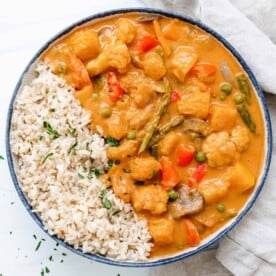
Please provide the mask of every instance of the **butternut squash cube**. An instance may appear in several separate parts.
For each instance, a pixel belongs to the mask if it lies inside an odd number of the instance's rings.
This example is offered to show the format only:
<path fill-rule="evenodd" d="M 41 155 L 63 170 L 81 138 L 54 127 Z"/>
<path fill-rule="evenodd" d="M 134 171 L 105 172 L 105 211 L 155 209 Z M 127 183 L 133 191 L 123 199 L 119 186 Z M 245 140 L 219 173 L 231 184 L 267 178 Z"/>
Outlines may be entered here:
<path fill-rule="evenodd" d="M 174 234 L 174 224 L 173 220 L 165 218 L 161 218 L 157 219 L 154 219 L 149 222 L 149 230 L 151 235 L 153 239 L 156 244 L 167 245 L 172 243 L 173 242 Z"/>
<path fill-rule="evenodd" d="M 253 174 L 247 166 L 240 162 L 237 162 L 234 166 L 230 168 L 226 176 L 226 178 L 229 182 L 232 188 L 242 193 L 251 188 L 255 185 L 255 178 Z"/>
<path fill-rule="evenodd" d="M 177 102 L 177 107 L 180 114 L 186 115 L 191 117 L 195 117 L 204 119 L 209 115 L 210 101 L 211 97 L 209 91 L 205 92 L 195 91 L 191 93 L 183 96 L 182 96 L 181 100 Z"/>
<path fill-rule="evenodd" d="M 215 105 L 211 105 L 210 110 L 211 115 L 210 118 L 210 124 L 211 128 L 215 131 L 227 130 L 233 128 L 236 121 L 237 115 L 237 110 L 234 108 L 226 105 L 222 105 L 214 104 Z"/>

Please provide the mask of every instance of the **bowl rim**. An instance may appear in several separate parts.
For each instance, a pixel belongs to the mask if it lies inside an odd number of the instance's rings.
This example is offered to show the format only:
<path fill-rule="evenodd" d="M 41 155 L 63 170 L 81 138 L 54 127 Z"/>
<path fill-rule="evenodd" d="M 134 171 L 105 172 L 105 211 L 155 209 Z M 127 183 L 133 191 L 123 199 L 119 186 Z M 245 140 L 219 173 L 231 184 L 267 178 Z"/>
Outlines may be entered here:
<path fill-rule="evenodd" d="M 200 21 L 183 14 L 172 11 L 166 11 L 162 9 L 141 7 L 136 8 L 124 8 L 108 10 L 90 15 L 69 25 L 58 32 L 43 45 L 33 56 L 24 69 L 13 91 L 8 110 L 6 124 L 5 142 L 6 146 L 6 153 L 8 165 L 12 180 L 19 197 L 26 209 L 33 219 L 46 234 L 54 240 L 72 252 L 91 260 L 110 265 L 125 267 L 150 267 L 163 265 L 182 260 L 208 249 L 215 244 L 239 223 L 249 211 L 259 195 L 265 183 L 271 162 L 272 152 L 272 127 L 269 112 L 263 92 L 258 83 L 253 73 L 245 61 L 236 49 L 221 35 L 211 28 Z M 150 259 L 146 262 L 142 261 L 121 261 L 101 256 L 97 254 L 85 253 L 81 250 L 76 248 L 54 235 L 51 235 L 46 229 L 39 216 L 33 212 L 33 208 L 29 203 L 22 190 L 16 175 L 14 164 L 13 155 L 11 151 L 10 140 L 11 122 L 14 102 L 17 94 L 23 84 L 25 76 L 45 50 L 54 42 L 75 28 L 94 20 L 103 19 L 106 17 L 114 16 L 126 13 L 140 13 L 145 14 L 149 13 L 164 16 L 170 18 L 176 18 L 196 26 L 210 34 L 227 49 L 228 49 L 247 74 L 256 92 L 265 125 L 265 134 L 266 152 L 264 160 L 263 169 L 262 173 L 259 177 L 259 183 L 249 200 L 244 206 L 241 212 L 225 226 L 213 237 L 203 244 L 197 247 L 191 248 L 187 251 L 181 252 L 171 256 L 165 256 L 154 259 Z"/>

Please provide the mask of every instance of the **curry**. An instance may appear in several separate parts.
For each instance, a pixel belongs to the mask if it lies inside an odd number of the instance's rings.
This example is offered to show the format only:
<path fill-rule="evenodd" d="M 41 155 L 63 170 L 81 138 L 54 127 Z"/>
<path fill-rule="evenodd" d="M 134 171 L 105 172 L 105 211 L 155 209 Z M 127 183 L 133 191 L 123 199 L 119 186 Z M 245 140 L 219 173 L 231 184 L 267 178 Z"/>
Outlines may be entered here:
<path fill-rule="evenodd" d="M 229 51 L 213 37 L 203 30 L 189 23 L 170 18 L 137 14 L 133 13 L 114 17 L 77 28 L 51 46 L 40 58 L 50 65 L 54 73 L 65 79 L 75 90 L 75 96 L 84 108 L 91 113 L 91 131 L 100 133 L 109 145 L 107 152 L 109 166 L 106 172 L 99 176 L 107 188 L 112 188 L 117 197 L 127 203 L 131 203 L 138 216 L 147 220 L 150 233 L 154 244 L 151 257 L 167 255 L 198 245 L 200 241 L 221 227 L 230 219 L 236 216 L 247 200 L 255 184 L 262 165 L 264 149 L 264 130 L 260 108 L 251 84 L 245 72 Z"/>

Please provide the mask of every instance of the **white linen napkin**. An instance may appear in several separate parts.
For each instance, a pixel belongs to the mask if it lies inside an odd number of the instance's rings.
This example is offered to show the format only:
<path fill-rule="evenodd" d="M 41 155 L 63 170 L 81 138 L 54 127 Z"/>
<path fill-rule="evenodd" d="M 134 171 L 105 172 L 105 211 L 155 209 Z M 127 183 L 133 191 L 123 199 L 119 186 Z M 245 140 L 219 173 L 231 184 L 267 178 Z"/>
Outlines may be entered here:
<path fill-rule="evenodd" d="M 245 0 L 242 1 L 234 0 L 151 0 L 145 1 L 149 6 L 149 2 L 155 7 L 170 9 L 198 18 L 204 23 L 212 28 L 225 37 L 238 51 L 244 58 L 252 70 L 261 86 L 264 91 L 276 94 L 276 0 L 270 0 L 263 1 Z M 276 158 L 274 149 L 270 172 L 261 194 L 249 213 L 243 219 L 225 238 L 221 240 L 216 252 L 216 257 L 229 271 L 235 275 L 249 276 L 262 275 L 276 275 L 276 210 L 275 206 L 276 198 L 276 190 L 274 186 L 274 181 L 276 178 Z M 267 95 L 267 101 L 271 111 L 272 122 L 276 123 L 276 114 L 272 112 L 276 110 L 276 105 L 275 96 L 271 95 Z M 215 264 L 211 257 L 210 259 L 210 265 Z"/>
<path fill-rule="evenodd" d="M 212 28 L 223 36 L 233 45 L 246 61 L 249 66 L 255 75 L 260 85 L 265 92 L 276 94 L 276 72 L 275 68 L 276 62 L 276 0 L 257 1 L 251 0 L 245 0 L 241 1 L 237 0 L 144 0 L 147 6 L 164 8 L 169 9 L 195 17 Z"/>

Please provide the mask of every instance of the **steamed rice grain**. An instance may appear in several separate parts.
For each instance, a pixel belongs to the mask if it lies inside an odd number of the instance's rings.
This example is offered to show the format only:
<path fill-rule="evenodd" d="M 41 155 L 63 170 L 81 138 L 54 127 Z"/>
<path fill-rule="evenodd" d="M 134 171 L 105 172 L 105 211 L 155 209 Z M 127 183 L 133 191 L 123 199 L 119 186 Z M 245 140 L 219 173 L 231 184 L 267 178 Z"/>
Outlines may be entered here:
<path fill-rule="evenodd" d="M 56 235 L 75 248 L 79 248 L 88 253 L 96 253 L 120 260 L 145 261 L 149 255 L 152 246 L 146 221 L 138 219 L 131 205 L 123 202 L 115 196 L 112 190 L 106 189 L 102 182 L 95 176 L 95 171 L 103 172 L 107 166 L 106 146 L 104 139 L 97 134 L 91 132 L 89 128 L 90 114 L 82 108 L 73 95 L 74 89 L 66 85 L 65 81 L 51 73 L 50 69 L 44 64 L 38 64 L 36 70 L 39 76 L 33 80 L 30 85 L 25 85 L 18 94 L 14 104 L 11 131 L 11 148 L 18 161 L 17 175 L 22 189 L 33 209 L 43 221 L 46 230 L 52 235 Z M 110 209 L 105 208 L 103 203 L 106 199 L 112 204 Z"/>

